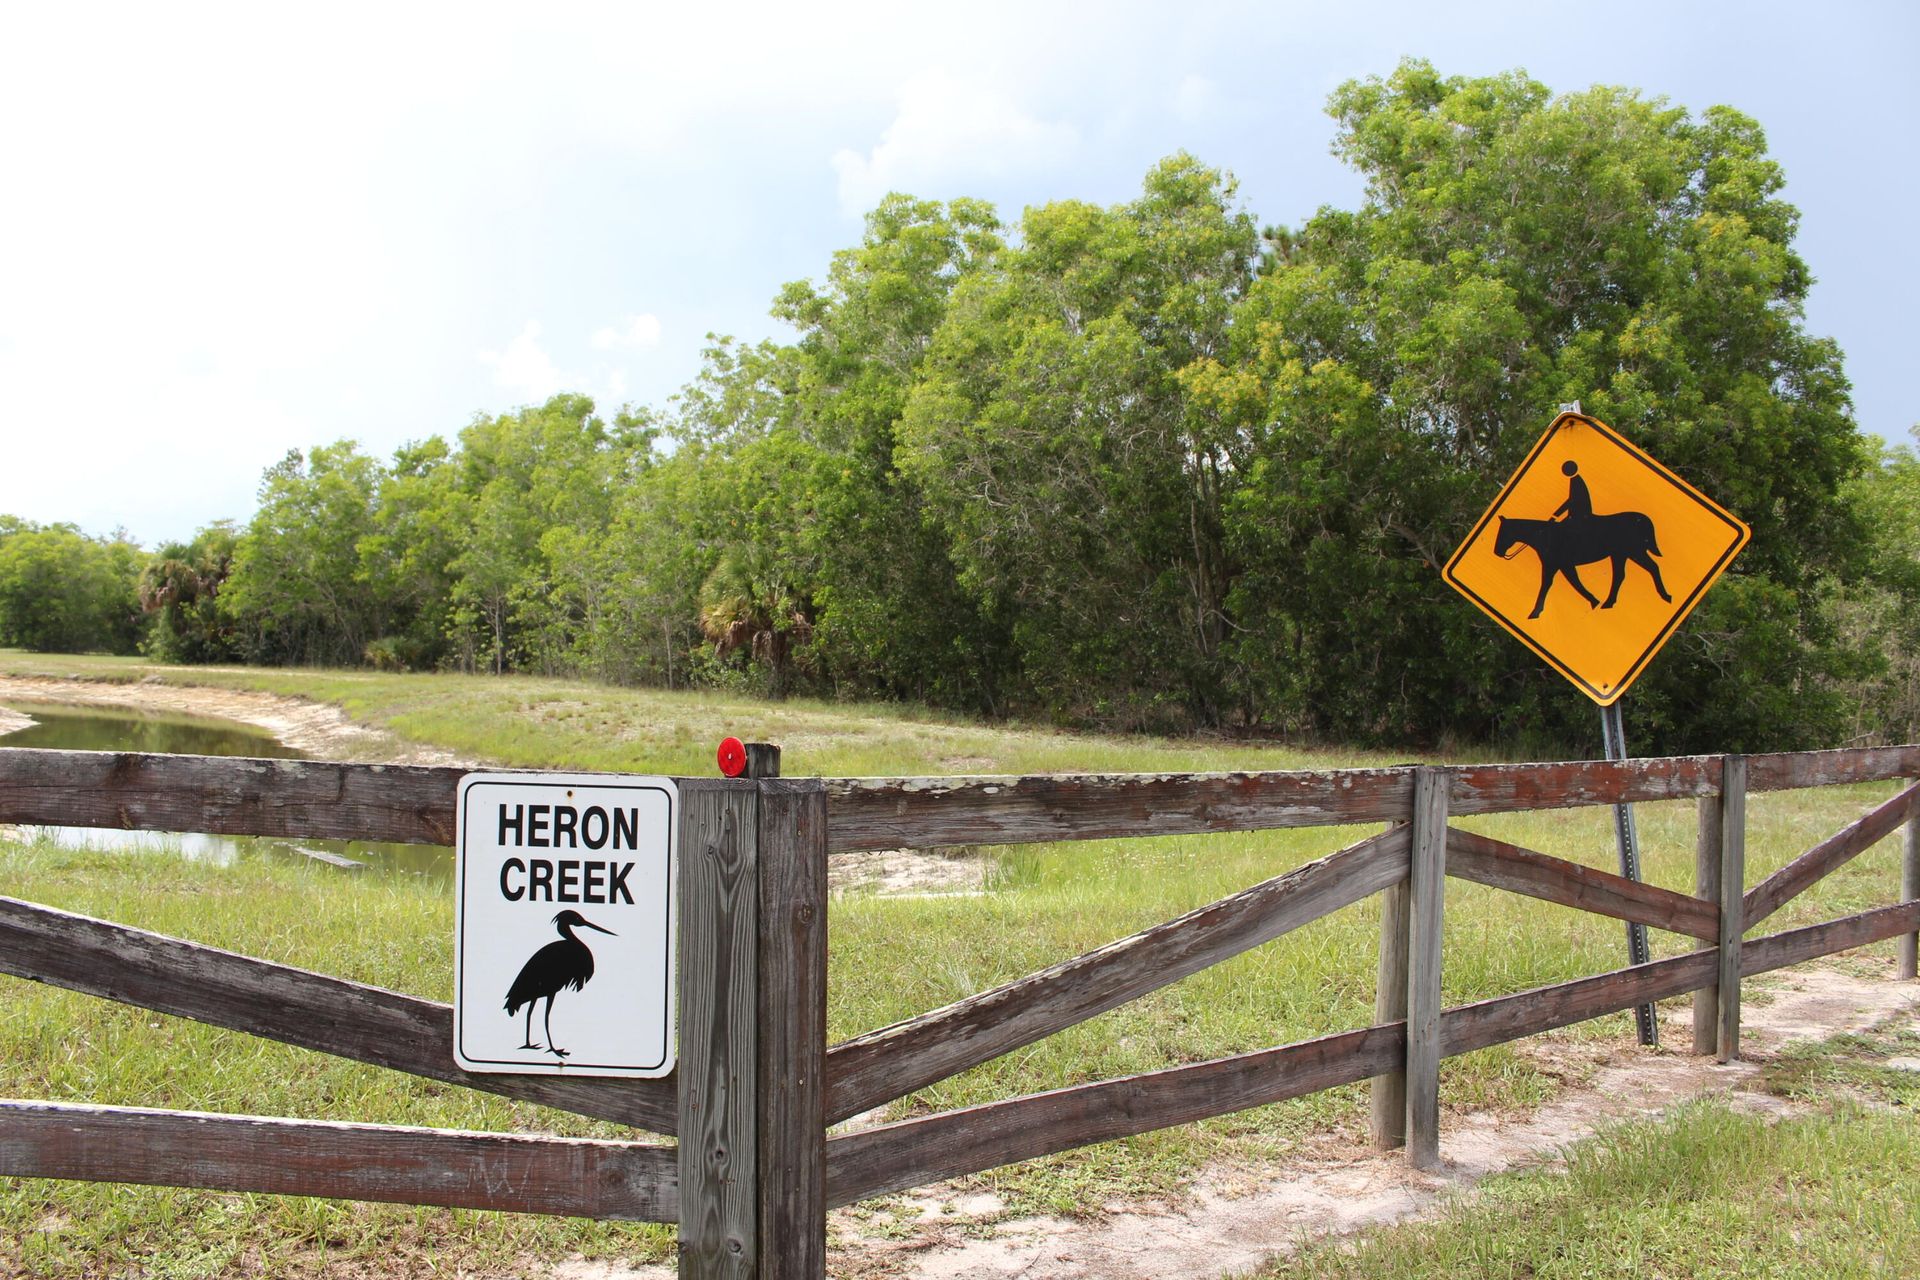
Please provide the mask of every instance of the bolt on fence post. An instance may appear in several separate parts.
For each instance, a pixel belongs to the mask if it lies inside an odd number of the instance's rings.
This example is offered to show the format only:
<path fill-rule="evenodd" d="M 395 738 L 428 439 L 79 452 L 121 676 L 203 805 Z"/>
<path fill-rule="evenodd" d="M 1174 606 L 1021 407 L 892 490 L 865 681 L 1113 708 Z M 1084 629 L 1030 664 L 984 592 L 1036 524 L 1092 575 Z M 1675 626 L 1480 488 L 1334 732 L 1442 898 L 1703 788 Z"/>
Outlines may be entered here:
<path fill-rule="evenodd" d="M 1416 772 L 1412 830 L 1409 851 L 1409 893 L 1406 1086 L 1408 1160 L 1415 1168 L 1428 1169 L 1439 1167 L 1439 1087 L 1443 906 L 1445 882 L 1445 855 L 1451 772 L 1442 768 L 1422 768 Z"/>
<path fill-rule="evenodd" d="M 1696 844 L 1695 897 L 1718 906 L 1720 897 L 1719 884 L 1721 848 L 1721 796 L 1717 794 L 1701 796 L 1697 802 L 1698 826 Z M 1693 1052 L 1699 1056 L 1717 1053 L 1719 1016 L 1717 983 L 1696 990 L 1693 1002 Z"/>
<path fill-rule="evenodd" d="M 1720 1062 L 1731 1062 L 1739 1057 L 1741 989 L 1740 982 L 1742 936 L 1744 932 L 1744 841 L 1746 802 L 1747 761 L 1745 755 L 1731 755 L 1723 758 L 1721 800 L 1720 935 L 1718 946 L 1718 994 L 1719 1016 L 1716 1056 Z"/>

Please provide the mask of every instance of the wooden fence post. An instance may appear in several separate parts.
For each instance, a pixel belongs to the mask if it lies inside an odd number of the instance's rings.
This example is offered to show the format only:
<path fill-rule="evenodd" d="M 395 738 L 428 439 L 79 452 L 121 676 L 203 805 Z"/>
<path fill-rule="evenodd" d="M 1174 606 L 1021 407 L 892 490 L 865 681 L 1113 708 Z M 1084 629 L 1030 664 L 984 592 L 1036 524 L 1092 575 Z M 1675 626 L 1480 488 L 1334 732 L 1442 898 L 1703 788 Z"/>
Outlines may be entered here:
<path fill-rule="evenodd" d="M 1409 881 L 1403 879 L 1382 891 L 1381 914 L 1374 1023 L 1381 1024 L 1404 1020 L 1407 1016 L 1409 915 L 1411 899 Z M 1374 1148 L 1383 1152 L 1406 1145 L 1406 1076 L 1403 1056 L 1401 1069 L 1374 1077 L 1371 1088 L 1371 1137 Z"/>
<path fill-rule="evenodd" d="M 1441 768 L 1421 768 L 1415 776 L 1412 840 L 1410 844 L 1407 1015 L 1407 1141 L 1409 1162 L 1416 1168 L 1429 1169 L 1439 1166 L 1439 1088 L 1443 905 L 1445 881 L 1445 854 L 1451 772 Z"/>
<path fill-rule="evenodd" d="M 1716 1057 L 1721 1063 L 1733 1061 L 1739 1057 L 1741 991 L 1740 980 L 1742 935 L 1745 929 L 1743 903 L 1744 887 L 1744 840 L 1746 801 L 1747 761 L 1745 755 L 1728 755 L 1723 761 L 1720 803 L 1721 850 L 1719 894 L 1720 906 L 1720 939 L 1718 945 L 1718 1000 L 1719 1016 Z"/>
<path fill-rule="evenodd" d="M 1900 897 L 1902 902 L 1920 899 L 1920 813 L 1916 813 L 1905 825 Z M 1901 935 L 1898 944 L 1898 976 L 1903 979 L 1913 979 L 1920 975 L 1920 934 Z"/>
<path fill-rule="evenodd" d="M 1697 802 L 1697 818 L 1695 896 L 1718 907 L 1720 899 L 1721 823 L 1721 797 L 1717 794 L 1701 796 Z M 1717 1053 L 1719 1020 L 1717 983 L 1695 991 L 1693 1006 L 1693 1052 L 1699 1056 Z"/>
<path fill-rule="evenodd" d="M 758 1160 L 758 1039 L 759 993 L 758 783 L 719 779 L 682 779 L 679 1041 L 679 1164 L 681 1195 L 678 1272 L 682 1280 L 754 1280 L 761 1247 Z"/>
<path fill-rule="evenodd" d="M 759 941 L 759 1280 L 825 1280 L 825 1093 L 827 941 L 827 804 L 825 786 L 819 779 L 773 780 L 760 782 Z"/>

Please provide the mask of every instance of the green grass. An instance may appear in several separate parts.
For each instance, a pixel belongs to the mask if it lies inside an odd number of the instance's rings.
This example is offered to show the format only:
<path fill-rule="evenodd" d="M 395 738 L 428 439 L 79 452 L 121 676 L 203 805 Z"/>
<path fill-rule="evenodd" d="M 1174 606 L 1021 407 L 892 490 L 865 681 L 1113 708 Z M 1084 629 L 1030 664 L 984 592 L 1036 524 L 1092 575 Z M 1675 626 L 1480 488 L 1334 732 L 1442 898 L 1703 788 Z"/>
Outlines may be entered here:
<path fill-rule="evenodd" d="M 1098 771 L 1329 767 L 1393 762 L 1383 757 L 1242 743 L 1105 738 L 1033 729 L 997 729 L 892 707 L 782 704 L 616 690 L 571 682 L 333 672 L 165 669 L 125 660 L 0 654 L 0 672 L 178 680 L 320 698 L 409 738 L 507 764 L 712 774 L 711 745 L 725 732 L 782 742 L 788 774 Z M 924 1011 L 1093 948 L 1300 865 L 1377 827 L 1018 846 L 991 850 L 985 896 L 838 896 L 831 910 L 830 1036 L 836 1040 Z M 377 1269 L 390 1249 L 438 1248 L 464 1268 L 507 1270 L 518 1255 L 658 1257 L 668 1232 L 530 1218 L 48 1183 L 16 1183 L 0 1190 L 0 1235 L 38 1251 L 24 1271 L 75 1275 L 114 1257 L 223 1275 L 352 1263 Z M 458 1127 L 600 1134 L 606 1127 L 11 981 L 0 1023 L 0 1092 L 18 1096 Z M 451 905 L 431 887 L 244 860 L 224 870 L 173 859 L 81 854 L 19 843 L 0 846 L 6 893 L 439 999 L 450 992 Z M 1378 907 L 1370 901 L 897 1104 L 895 1117 L 1256 1049 L 1371 1022 Z M 1307 1132 L 1364 1129 L 1365 1088 L 1353 1087 L 978 1176 L 1016 1211 L 1092 1212 L 1116 1197 L 1177 1192 L 1205 1161 L 1277 1158 Z M 1444 995 L 1449 1005 L 1603 971 L 1624 962 L 1619 923 L 1449 880 Z M 1748 828 L 1749 875 L 1756 881 L 1892 792 L 1879 785 L 1752 797 Z M 1443 1107 L 1527 1110 L 1549 1096 L 1559 1081 L 1510 1046 L 1449 1060 L 1442 1073 Z M 1615 860 L 1606 809 L 1468 820 L 1464 826 L 1603 868 Z M 1892 901 L 1897 877 L 1891 843 L 1862 857 L 1766 924 L 1769 932 Z M 1687 801 L 1639 807 L 1646 878 L 1659 885 L 1691 889 L 1695 807 Z M 1624 1013 L 1555 1034 L 1625 1043 L 1632 1031 Z M 1655 955 L 1679 954 L 1688 942 L 1655 932 Z"/>
<path fill-rule="evenodd" d="M 781 744 L 783 773 L 799 776 L 1277 769 L 1395 763 L 1408 757 L 1352 751 L 1304 751 L 1284 744 L 1205 738 L 1171 739 L 1071 733 L 1048 728 L 987 726 L 905 705 L 794 700 L 776 703 L 723 693 L 623 689 L 579 681 L 515 676 L 411 675 L 342 670 L 164 666 L 133 658 L 31 654 L 0 649 L 0 675 L 70 677 L 124 683 L 146 680 L 219 688 L 257 690 L 336 704 L 356 719 L 390 729 L 402 737 L 502 765 L 712 776 L 716 744 L 726 735 Z"/>
<path fill-rule="evenodd" d="M 1912 1108 L 1920 1089 L 1920 1074 L 1887 1067 L 1888 1057 L 1913 1053 L 1917 1039 L 1911 1028 L 1799 1045 L 1766 1066 L 1762 1087 L 1813 1107 L 1781 1119 L 1734 1108 L 1717 1096 L 1685 1104 L 1662 1118 L 1622 1123 L 1568 1149 L 1563 1168 L 1538 1169 L 1491 1178 L 1426 1220 L 1372 1230 L 1353 1240 L 1305 1241 L 1297 1253 L 1258 1272 L 1254 1280 L 1380 1277 L 1554 1280 L 1595 1277 L 1776 1277 L 1780 1280 L 1832 1280 L 1920 1275 L 1920 1122 Z"/>

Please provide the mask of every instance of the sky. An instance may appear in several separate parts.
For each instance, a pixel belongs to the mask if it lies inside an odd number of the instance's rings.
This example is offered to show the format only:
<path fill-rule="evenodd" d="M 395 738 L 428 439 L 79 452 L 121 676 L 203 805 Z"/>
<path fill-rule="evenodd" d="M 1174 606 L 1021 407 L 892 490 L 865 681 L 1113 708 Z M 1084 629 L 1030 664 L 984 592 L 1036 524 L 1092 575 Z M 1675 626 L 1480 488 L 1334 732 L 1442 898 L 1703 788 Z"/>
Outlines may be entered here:
<path fill-rule="evenodd" d="M 1759 119 L 1803 217 L 1797 247 L 1815 273 L 1807 328 L 1841 343 L 1862 428 L 1897 442 L 1920 420 L 1920 395 L 1910 385 L 1920 258 L 1912 211 L 1920 202 L 1920 5 L 1871 3 L 1258 3 L 683 4 L 67 5 L 0 1 L 0 513 L 159 543 L 253 511 L 261 472 L 291 450 L 349 437 L 375 454 L 567 391 L 587 392 L 609 414 L 624 403 L 660 405 L 696 373 L 707 334 L 782 336 L 767 310 L 783 282 L 823 277 L 834 251 L 858 242 L 864 212 L 888 191 L 991 199 L 1007 219 L 1051 199 L 1126 201 L 1153 162 L 1181 148 L 1236 175 L 1242 200 L 1263 224 L 1298 224 L 1323 205 L 1357 207 L 1363 184 L 1330 153 L 1329 92 L 1418 56 L 1449 76 L 1524 69 L 1559 93 L 1599 83 L 1631 87 L 1694 111 L 1725 102 Z"/>

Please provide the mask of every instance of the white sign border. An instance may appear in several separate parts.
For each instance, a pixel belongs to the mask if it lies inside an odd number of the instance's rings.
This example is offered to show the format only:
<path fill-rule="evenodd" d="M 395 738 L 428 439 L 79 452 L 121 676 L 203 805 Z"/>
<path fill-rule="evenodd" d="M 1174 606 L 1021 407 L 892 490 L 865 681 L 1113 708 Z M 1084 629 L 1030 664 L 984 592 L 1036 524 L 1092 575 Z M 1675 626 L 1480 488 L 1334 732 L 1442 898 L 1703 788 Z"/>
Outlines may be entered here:
<path fill-rule="evenodd" d="M 459 780 L 456 803 L 455 858 L 454 998 L 451 1053 L 457 1067 L 472 1074 L 546 1075 L 656 1080 L 671 1075 L 677 1065 L 680 841 L 681 799 L 678 781 L 665 775 L 528 772 L 469 772 Z M 469 789 L 485 785 L 609 788 L 664 791 L 668 802 L 667 869 L 668 887 L 664 1059 L 657 1067 L 634 1067 L 558 1062 L 550 1064 L 467 1059 L 461 1048 L 462 1010 L 461 1002 L 467 861 L 464 855 Z"/>

